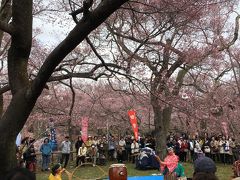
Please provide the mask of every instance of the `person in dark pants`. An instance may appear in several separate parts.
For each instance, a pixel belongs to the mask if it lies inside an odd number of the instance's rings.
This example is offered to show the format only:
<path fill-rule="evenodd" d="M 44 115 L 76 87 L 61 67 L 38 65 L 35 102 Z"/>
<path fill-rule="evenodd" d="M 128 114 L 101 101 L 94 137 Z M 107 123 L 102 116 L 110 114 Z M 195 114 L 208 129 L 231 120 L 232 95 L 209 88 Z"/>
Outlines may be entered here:
<path fill-rule="evenodd" d="M 83 142 L 84 143 L 81 137 L 82 136 L 78 136 L 78 138 L 75 144 L 76 155 L 77 154 L 78 155 L 79 148 L 82 147 Z M 76 156 L 76 162 L 79 161 L 78 158 L 78 156 Z M 78 164 L 78 163 L 77 162 L 77 164 Z"/>
<path fill-rule="evenodd" d="M 41 154 L 42 152 L 42 171 L 47 171 L 49 170 L 50 156 L 51 158 L 52 148 L 50 142 L 49 144 L 49 140 L 50 139 L 46 138 L 45 137 L 44 142 L 41 146 L 40 149 Z"/>
<path fill-rule="evenodd" d="M 115 138 L 114 137 L 110 137 L 108 144 L 108 157 L 110 161 L 112 161 L 116 158 L 114 158 L 114 154 L 116 146 Z"/>
<path fill-rule="evenodd" d="M 75 144 L 75 149 L 77 154 L 79 149 L 81 146 L 82 148 L 83 141 L 81 137 L 82 136 L 78 136 L 78 138 Z"/>
<path fill-rule="evenodd" d="M 71 142 L 69 140 L 69 136 L 66 136 L 65 139 L 66 140 L 62 142 L 60 146 L 62 153 L 62 155 L 60 163 L 63 164 L 64 161 L 64 166 L 63 166 L 65 169 L 68 163 L 71 149 Z"/>
<path fill-rule="evenodd" d="M 131 145 L 131 149 L 132 159 L 132 163 L 136 163 L 135 162 L 136 157 L 139 152 L 139 146 L 138 142 L 134 139 Z"/>
<path fill-rule="evenodd" d="M 36 155 L 34 147 L 34 145 L 31 145 L 25 152 L 23 155 L 26 162 L 26 168 L 30 171 L 34 173 L 36 173 Z"/>
<path fill-rule="evenodd" d="M 132 142 L 131 137 L 126 137 L 125 139 L 126 145 L 125 150 L 126 148 L 126 160 L 129 161 L 131 160 L 131 144 Z"/>

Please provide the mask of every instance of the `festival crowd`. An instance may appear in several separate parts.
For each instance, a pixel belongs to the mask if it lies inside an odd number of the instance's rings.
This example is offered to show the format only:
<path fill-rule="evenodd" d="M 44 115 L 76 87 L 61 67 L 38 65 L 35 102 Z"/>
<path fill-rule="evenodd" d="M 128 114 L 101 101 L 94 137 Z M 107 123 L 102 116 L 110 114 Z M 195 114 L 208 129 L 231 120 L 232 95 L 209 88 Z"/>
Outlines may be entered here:
<path fill-rule="evenodd" d="M 58 151 L 60 151 L 61 155 L 59 159 L 60 165 L 61 163 L 65 169 L 68 164 L 71 152 L 76 152 L 76 166 L 83 164 L 87 162 L 91 162 L 95 166 L 96 164 L 103 165 L 105 164 L 107 160 L 112 161 L 116 161 L 120 163 L 125 162 L 123 161 L 135 162 L 135 156 L 139 153 L 139 149 L 147 146 L 155 150 L 155 140 L 150 136 L 146 138 L 141 138 L 139 142 L 132 137 L 131 136 L 121 137 L 118 138 L 113 136 L 105 137 L 107 136 L 88 136 L 88 140 L 84 142 L 80 135 L 75 142 L 71 142 L 68 135 L 64 140 L 58 146 Z M 21 145 L 17 149 L 17 157 L 19 160 L 19 165 L 27 167 L 31 171 L 35 172 L 36 170 L 37 154 L 40 152 L 42 156 L 41 160 L 42 162 L 41 167 L 42 171 L 48 171 L 52 153 L 53 153 L 51 145 L 49 142 L 49 138 L 45 138 L 39 149 L 34 148 L 34 139 L 30 137 L 22 139 Z M 74 150 L 72 149 L 72 145 L 76 149 Z"/>
<path fill-rule="evenodd" d="M 173 147 L 175 151 L 176 155 L 178 155 L 180 160 L 180 161 L 184 162 L 188 161 L 192 162 L 201 156 L 206 156 L 210 158 L 215 162 L 219 162 L 225 164 L 233 164 L 233 162 L 239 159 L 240 146 L 236 143 L 234 138 L 228 137 L 226 137 L 223 135 L 208 136 L 206 132 L 202 137 L 197 135 L 192 136 L 188 136 L 185 134 L 182 134 L 181 138 L 173 135 L 170 135 L 167 140 L 167 147 Z"/>
<path fill-rule="evenodd" d="M 64 169 L 68 166 L 69 159 L 72 152 L 76 152 L 75 166 L 84 166 L 84 164 L 90 162 L 93 166 L 100 165 L 105 165 L 107 161 L 117 161 L 118 163 L 129 162 L 135 163 L 137 157 L 142 148 L 148 147 L 155 150 L 156 145 L 155 140 L 152 136 L 140 137 L 137 142 L 134 137 L 128 135 L 124 137 L 107 136 L 103 135 L 104 136 L 88 136 L 88 140 L 84 142 L 80 136 L 72 143 L 67 135 L 61 143 L 58 144 L 58 150 L 60 153 L 59 161 Z M 200 157 L 207 157 L 213 160 L 213 162 L 218 162 L 226 164 L 233 164 L 239 157 L 240 146 L 236 144 L 234 138 L 228 138 L 223 135 L 209 137 L 207 133 L 206 133 L 201 137 L 197 135 L 191 136 L 184 134 L 180 136 L 174 135 L 171 132 L 167 139 L 166 149 L 173 152 L 178 158 L 180 162 L 193 162 Z M 32 172 L 36 172 L 37 159 L 37 155 L 36 151 L 42 154 L 41 163 L 41 171 L 49 171 L 51 156 L 53 152 L 51 145 L 49 142 L 49 138 L 45 138 L 39 149 L 36 149 L 33 144 L 34 139 L 30 138 L 24 138 L 17 151 L 19 162 L 23 167 L 23 165 Z M 159 158 L 159 162 L 164 163 Z"/>

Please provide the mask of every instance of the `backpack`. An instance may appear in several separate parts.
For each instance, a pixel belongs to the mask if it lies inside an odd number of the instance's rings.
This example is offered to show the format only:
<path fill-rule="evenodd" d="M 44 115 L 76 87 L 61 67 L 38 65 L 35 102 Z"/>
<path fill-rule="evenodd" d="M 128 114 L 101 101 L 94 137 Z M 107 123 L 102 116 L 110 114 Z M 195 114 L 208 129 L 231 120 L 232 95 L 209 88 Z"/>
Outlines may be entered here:
<path fill-rule="evenodd" d="M 229 145 L 226 143 L 224 143 L 223 146 L 225 152 L 229 151 Z"/>

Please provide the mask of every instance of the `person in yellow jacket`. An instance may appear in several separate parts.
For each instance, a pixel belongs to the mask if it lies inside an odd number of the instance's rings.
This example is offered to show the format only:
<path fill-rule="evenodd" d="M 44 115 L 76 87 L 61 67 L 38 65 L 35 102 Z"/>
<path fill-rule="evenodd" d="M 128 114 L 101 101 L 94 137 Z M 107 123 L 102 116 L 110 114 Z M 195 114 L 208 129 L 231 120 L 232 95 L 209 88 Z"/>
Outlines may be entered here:
<path fill-rule="evenodd" d="M 60 164 L 57 164 L 52 167 L 52 171 L 50 175 L 49 176 L 48 180 L 62 180 L 61 174 L 63 174 L 61 173 L 65 171 L 64 167 L 63 169 Z"/>

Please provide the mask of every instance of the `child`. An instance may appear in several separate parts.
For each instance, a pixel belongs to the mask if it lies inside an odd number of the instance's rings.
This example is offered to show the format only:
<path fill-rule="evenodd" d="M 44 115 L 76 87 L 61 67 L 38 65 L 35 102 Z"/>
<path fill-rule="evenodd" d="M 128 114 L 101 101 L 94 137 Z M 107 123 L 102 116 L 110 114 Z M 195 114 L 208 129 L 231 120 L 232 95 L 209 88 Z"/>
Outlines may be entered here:
<path fill-rule="evenodd" d="M 59 164 L 57 164 L 52 167 L 52 171 L 48 179 L 51 180 L 62 180 L 62 179 L 61 175 L 64 170 L 65 172 L 65 169 L 60 166 L 62 165 Z"/>

